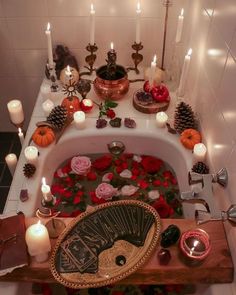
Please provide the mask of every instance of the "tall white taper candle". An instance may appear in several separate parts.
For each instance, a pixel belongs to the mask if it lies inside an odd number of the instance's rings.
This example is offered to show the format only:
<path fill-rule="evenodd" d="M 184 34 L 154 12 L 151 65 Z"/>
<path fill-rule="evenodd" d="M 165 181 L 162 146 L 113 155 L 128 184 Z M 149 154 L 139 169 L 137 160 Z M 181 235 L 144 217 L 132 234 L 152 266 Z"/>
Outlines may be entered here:
<path fill-rule="evenodd" d="M 95 44 L 95 11 L 94 6 L 95 5 L 91 4 L 90 15 L 90 44 L 93 45 Z"/>
<path fill-rule="evenodd" d="M 180 80 L 179 87 L 177 92 L 178 96 L 184 96 L 185 92 L 187 78 L 189 70 L 190 61 L 191 59 L 192 50 L 191 47 L 188 51 L 187 55 L 185 55 L 184 62 L 182 69 L 181 77 Z"/>
<path fill-rule="evenodd" d="M 47 28 L 45 32 L 45 33 L 47 37 L 48 53 L 48 62 L 50 67 L 53 67 L 53 56 L 52 43 L 51 32 L 50 27 L 50 23 L 47 24 Z"/>
<path fill-rule="evenodd" d="M 140 37 L 140 17 L 141 15 L 140 2 L 137 3 L 136 16 L 136 43 L 139 44 L 141 42 Z"/>
<path fill-rule="evenodd" d="M 176 33 L 176 37 L 175 42 L 178 43 L 181 41 L 183 27 L 184 15 L 183 16 L 184 12 L 184 8 L 183 10 L 182 8 L 181 13 L 178 17 L 177 29 Z"/>

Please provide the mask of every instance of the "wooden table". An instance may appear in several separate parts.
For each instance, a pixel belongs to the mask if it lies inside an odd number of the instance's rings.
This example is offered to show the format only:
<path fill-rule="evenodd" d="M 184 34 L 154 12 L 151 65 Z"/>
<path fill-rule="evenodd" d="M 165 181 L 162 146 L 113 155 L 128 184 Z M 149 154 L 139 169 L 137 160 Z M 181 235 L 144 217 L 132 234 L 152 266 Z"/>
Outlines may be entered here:
<path fill-rule="evenodd" d="M 149 261 L 142 267 L 128 277 L 119 282 L 119 284 L 178 284 L 201 283 L 211 284 L 216 283 L 229 283 L 233 281 L 233 274 L 234 270 L 230 252 L 226 238 L 223 223 L 220 221 L 213 221 L 198 227 L 203 229 L 210 235 L 212 246 L 211 254 L 204 260 L 202 264 L 195 266 L 190 266 L 184 263 L 179 252 L 178 244 L 169 248 L 172 258 L 169 264 L 166 266 L 159 265 L 157 257 L 157 253 L 160 247 L 157 247 Z M 55 281 L 50 271 L 48 261 L 40 264 L 31 259 L 28 266 L 14 270 L 13 272 L 1 277 L 0 278 L 1 281 L 15 281 L 38 282 L 46 282 L 51 283 Z M 193 229 L 197 227 L 195 221 L 194 220 L 180 219 L 162 219 L 162 228 L 165 229 L 171 224 L 177 225 L 181 230 L 183 232 L 189 229 Z M 26 227 L 35 222 L 35 218 L 26 219 Z M 64 222 L 68 224 L 71 220 L 71 218 L 64 218 Z M 52 248 L 55 244 L 56 240 L 51 240 L 52 244 Z"/>

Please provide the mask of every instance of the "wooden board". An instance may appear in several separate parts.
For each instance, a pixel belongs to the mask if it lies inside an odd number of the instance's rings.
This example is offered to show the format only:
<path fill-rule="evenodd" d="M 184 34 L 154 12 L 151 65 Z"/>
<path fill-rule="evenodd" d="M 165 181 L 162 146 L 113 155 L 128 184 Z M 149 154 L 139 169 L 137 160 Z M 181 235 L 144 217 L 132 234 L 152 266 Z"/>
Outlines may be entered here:
<path fill-rule="evenodd" d="M 197 226 L 194 220 L 180 219 L 162 219 L 162 229 L 167 228 L 169 224 L 174 224 L 180 227 L 181 232 L 198 227 L 204 229 L 210 235 L 212 246 L 212 250 L 208 258 L 200 265 L 192 267 L 187 265 L 183 262 L 179 253 L 178 245 L 171 246 L 169 249 L 172 256 L 170 263 L 166 266 L 159 265 L 157 258 L 157 253 L 160 248 L 158 247 L 148 262 L 142 267 L 128 277 L 119 282 L 119 284 L 176 284 L 199 283 L 213 284 L 214 283 L 229 283 L 233 281 L 233 274 L 234 270 L 229 248 L 227 242 L 223 224 L 221 221 L 215 221 L 204 224 L 200 226 Z M 14 270 L 13 272 L 4 276 L 0 277 L 0 281 L 54 282 L 55 281 L 49 269 L 49 262 L 47 262 L 40 264 L 31 259 L 31 262 L 29 266 Z M 26 219 L 26 226 L 36 223 L 36 219 L 30 218 L 32 219 Z M 69 218 L 63 219 L 67 224 L 72 220 Z M 56 240 L 52 240 L 52 246 L 55 245 Z"/>

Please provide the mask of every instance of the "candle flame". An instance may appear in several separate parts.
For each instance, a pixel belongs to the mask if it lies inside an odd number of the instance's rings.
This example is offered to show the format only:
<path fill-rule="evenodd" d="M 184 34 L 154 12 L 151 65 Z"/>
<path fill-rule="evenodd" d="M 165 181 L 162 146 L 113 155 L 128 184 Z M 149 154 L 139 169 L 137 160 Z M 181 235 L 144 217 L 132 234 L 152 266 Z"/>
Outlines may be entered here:
<path fill-rule="evenodd" d="M 137 12 L 141 12 L 141 6 L 139 1 L 137 4 Z"/>
<path fill-rule="evenodd" d="M 182 7 L 181 12 L 181 16 L 185 15 L 184 14 L 184 9 Z"/>
<path fill-rule="evenodd" d="M 114 49 L 114 45 L 112 41 L 110 45 L 110 46 L 112 50 Z"/>
<path fill-rule="evenodd" d="M 21 135 L 22 135 L 22 129 L 20 128 L 18 128 L 18 134 Z"/>
<path fill-rule="evenodd" d="M 191 56 L 192 52 L 192 48 L 191 47 L 188 51 L 187 55 L 190 56 Z"/>
<path fill-rule="evenodd" d="M 39 221 L 38 219 L 37 225 L 40 225 L 41 223 L 40 219 Z"/>
<path fill-rule="evenodd" d="M 50 31 L 50 23 L 48 21 L 47 27 L 47 31 Z"/>
<path fill-rule="evenodd" d="M 71 72 L 70 66 L 68 64 L 67 66 L 67 71 L 70 72 Z"/>
<path fill-rule="evenodd" d="M 93 3 L 91 3 L 91 10 L 89 11 L 94 12 L 95 12 Z"/>
<path fill-rule="evenodd" d="M 158 56 L 154 55 L 153 60 L 154 63 L 156 63 L 157 59 L 157 57 Z"/>
<path fill-rule="evenodd" d="M 44 176 L 42 179 L 42 185 L 46 185 L 46 178 Z"/>

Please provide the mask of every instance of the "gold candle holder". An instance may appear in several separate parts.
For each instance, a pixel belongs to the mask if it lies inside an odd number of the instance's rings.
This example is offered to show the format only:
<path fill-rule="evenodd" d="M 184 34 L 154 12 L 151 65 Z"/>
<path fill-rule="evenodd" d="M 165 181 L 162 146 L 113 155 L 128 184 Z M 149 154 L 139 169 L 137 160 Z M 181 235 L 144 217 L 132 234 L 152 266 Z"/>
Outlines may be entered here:
<path fill-rule="evenodd" d="M 143 46 L 141 42 L 139 43 L 133 42 L 135 43 L 131 45 L 133 46 L 131 46 L 134 51 L 135 49 L 135 52 L 131 55 L 134 65 L 134 67 L 131 67 L 127 68 L 128 71 L 131 70 L 135 71 L 137 75 L 138 74 L 140 73 L 140 72 L 138 68 L 138 66 L 143 59 L 143 55 L 139 53 L 143 48 Z"/>
<path fill-rule="evenodd" d="M 97 45 L 95 44 L 92 45 L 89 43 L 86 48 L 87 51 L 91 53 L 85 57 L 85 60 L 88 65 L 89 66 L 85 66 L 86 69 L 88 69 L 88 72 L 84 72 L 80 73 L 80 76 L 87 75 L 91 75 L 93 71 L 97 70 L 94 68 L 94 64 L 97 57 L 97 55 L 95 53 L 98 49 Z"/>

